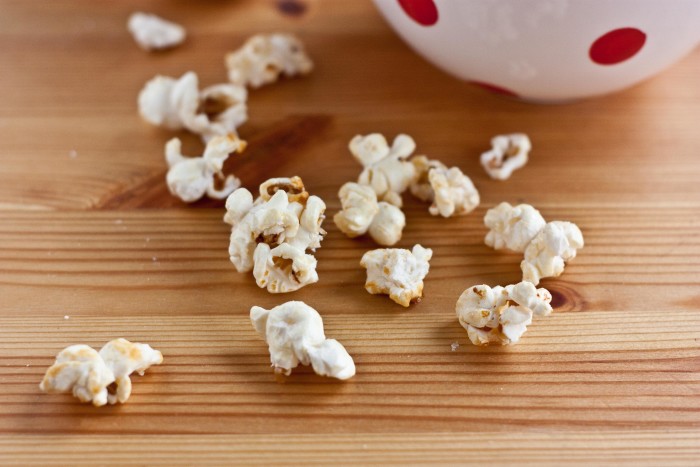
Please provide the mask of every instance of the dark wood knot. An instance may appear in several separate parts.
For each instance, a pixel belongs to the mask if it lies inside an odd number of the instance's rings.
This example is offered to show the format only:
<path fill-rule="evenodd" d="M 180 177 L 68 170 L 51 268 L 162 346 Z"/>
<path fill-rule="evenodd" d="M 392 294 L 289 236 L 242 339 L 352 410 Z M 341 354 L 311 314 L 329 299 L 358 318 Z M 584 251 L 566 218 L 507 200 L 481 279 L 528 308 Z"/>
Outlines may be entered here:
<path fill-rule="evenodd" d="M 550 283 L 540 284 L 540 287 L 546 288 L 551 293 L 552 297 L 551 304 L 555 312 L 562 311 L 586 311 L 587 307 L 587 302 L 581 294 L 571 285 L 558 280 L 557 280 Z"/>
<path fill-rule="evenodd" d="M 307 10 L 307 6 L 304 2 L 297 0 L 278 0 L 276 3 L 278 9 L 282 14 L 290 16 L 298 17 L 303 15 Z"/>

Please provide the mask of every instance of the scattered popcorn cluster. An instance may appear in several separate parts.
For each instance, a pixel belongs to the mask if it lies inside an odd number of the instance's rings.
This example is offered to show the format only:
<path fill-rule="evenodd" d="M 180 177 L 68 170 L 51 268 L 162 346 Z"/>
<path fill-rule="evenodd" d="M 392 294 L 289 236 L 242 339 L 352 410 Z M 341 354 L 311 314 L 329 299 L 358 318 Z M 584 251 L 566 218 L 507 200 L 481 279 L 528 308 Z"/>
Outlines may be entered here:
<path fill-rule="evenodd" d="M 300 177 L 272 178 L 262 183 L 255 198 L 233 174 L 224 174 L 224 165 L 231 154 L 244 152 L 246 145 L 236 130 L 247 121 L 247 87 L 258 88 L 281 78 L 308 74 L 314 66 L 297 37 L 287 34 L 254 35 L 238 50 L 225 57 L 229 82 L 199 89 L 198 76 L 190 71 L 178 78 L 157 76 L 145 84 L 138 97 L 139 113 L 148 123 L 171 130 L 185 129 L 200 136 L 206 145 L 201 157 L 183 156 L 179 138 L 170 139 L 164 148 L 168 170 L 166 180 L 170 193 L 188 203 L 207 197 L 227 200 L 224 221 L 231 226 L 229 257 L 238 272 L 252 272 L 257 285 L 271 293 L 290 293 L 319 280 L 315 253 L 324 238 L 325 203 L 318 196 L 310 195 Z M 338 192 L 341 208 L 332 219 L 340 231 L 352 239 L 367 234 L 380 246 L 393 246 L 401 240 L 407 219 L 402 211 L 404 191 L 429 204 L 429 214 L 445 218 L 468 214 L 478 207 L 481 196 L 469 177 L 460 169 L 415 153 L 416 143 L 409 135 L 399 134 L 390 145 L 382 134 L 356 135 L 349 143 L 350 154 L 364 167 L 355 182 L 346 182 Z M 550 292 L 536 286 L 542 278 L 559 276 L 584 243 L 582 233 L 574 223 L 560 221 L 546 222 L 537 209 L 525 204 L 514 206 L 504 202 L 486 212 L 484 223 L 489 230 L 484 242 L 497 250 L 506 249 L 523 254 L 521 283 L 504 286 L 475 285 L 463 291 L 456 304 L 456 315 L 474 345 L 517 344 L 535 315 L 546 316 L 552 312 Z M 60 352 L 39 386 L 44 392 L 72 392 L 75 397 L 98 406 L 125 402 L 131 394 L 130 374 L 162 362 L 162 354 L 149 346 L 118 339 L 109 342 L 98 352 L 87 345 L 73 345 Z M 317 374 L 345 380 L 355 375 L 355 362 L 340 342 L 326 338 L 321 315 L 302 301 L 289 301 L 269 310 L 254 305 L 250 310 L 251 324 L 267 343 L 274 373 L 288 376 L 299 364 L 310 365 Z M 385 294 L 403 308 L 420 301 L 433 252 L 417 243 L 412 249 L 384 248 L 367 251 L 359 263 L 366 271 L 365 289 L 371 294 Z M 494 136 L 491 150 L 481 155 L 481 164 L 492 179 L 505 180 L 527 163 L 531 143 L 526 134 Z M 127 25 L 139 45 L 150 51 L 175 46 L 185 39 L 185 29 L 151 14 L 134 13 Z M 456 351 L 460 344 L 453 342 L 450 350 Z"/>
<path fill-rule="evenodd" d="M 538 210 L 527 204 L 514 206 L 504 202 L 486 212 L 484 219 L 485 226 L 490 229 L 485 238 L 485 243 L 497 250 L 506 249 L 525 254 L 521 266 L 523 281 L 514 285 L 490 287 L 486 285 L 473 286 L 464 291 L 457 302 L 456 311 L 459 321 L 467 331 L 471 342 L 477 345 L 487 345 L 491 343 L 506 345 L 517 343 L 531 322 L 533 315 L 546 316 L 551 313 L 551 294 L 544 288 L 535 288 L 543 277 L 557 277 L 563 273 L 565 262 L 574 258 L 584 242 L 580 229 L 572 222 L 554 221 L 547 223 Z"/>
<path fill-rule="evenodd" d="M 575 258 L 578 249 L 584 246 L 583 236 L 578 226 L 570 222 L 560 221 L 545 222 L 539 211 L 526 203 L 514 207 L 505 202 L 487 211 L 484 220 L 486 227 L 490 229 L 485 238 L 485 243 L 495 249 L 509 249 L 515 252 L 524 253 L 524 258 L 521 265 L 524 280 L 537 285 L 543 277 L 557 277 L 563 273 L 565 262 Z"/>
<path fill-rule="evenodd" d="M 129 377 L 134 371 L 141 375 L 151 366 L 163 363 L 162 353 L 145 344 L 133 343 L 121 338 L 110 341 L 98 352 L 87 345 L 73 345 L 66 348 L 57 355 L 55 363 L 48 369 L 40 385 L 41 390 L 48 393 L 70 392 L 82 402 L 91 402 L 96 406 L 126 402 L 131 395 L 132 385 Z"/>
<path fill-rule="evenodd" d="M 480 200 L 478 192 L 469 178 L 458 167 L 448 168 L 441 162 L 421 155 L 411 157 L 417 145 L 411 136 L 399 134 L 390 147 L 384 135 L 374 133 L 365 136 L 357 135 L 349 142 L 349 149 L 353 157 L 364 167 L 356 182 L 349 182 L 342 186 L 339 193 L 342 209 L 334 217 L 335 225 L 351 239 L 368 233 L 373 240 L 383 246 L 392 246 L 401 239 L 406 220 L 401 208 L 403 204 L 402 194 L 407 190 L 421 200 L 432 203 L 429 209 L 430 214 L 446 217 L 468 214 L 478 206 Z"/>
<path fill-rule="evenodd" d="M 228 143 L 229 152 L 243 152 L 247 142 L 238 139 L 238 128 L 248 120 L 247 100 L 248 96 L 246 86 L 254 88 L 277 81 L 283 75 L 288 77 L 307 74 L 313 69 L 313 64 L 299 39 L 289 34 L 260 34 L 252 37 L 238 50 L 227 55 L 225 62 L 230 82 L 209 86 L 200 90 L 198 76 L 192 70 L 177 78 L 158 75 L 147 82 L 138 97 L 139 112 L 143 119 L 152 125 L 175 131 L 185 129 L 200 136 L 207 145 L 204 156 L 197 161 L 186 164 L 180 152 L 180 140 L 171 140 L 166 146 L 166 160 L 170 168 L 167 179 L 171 193 L 185 202 L 193 202 L 205 195 L 217 199 L 223 199 L 241 184 L 233 175 L 226 175 L 222 172 L 224 163 L 228 156 L 219 153 L 228 147 L 220 138 L 211 149 L 209 144 L 218 137 L 224 137 L 236 143 Z M 152 15 L 137 13 L 130 18 L 128 26 L 139 43 L 150 49 L 161 48 L 178 43 L 175 39 L 178 28 L 182 29 L 180 43 L 184 37 L 184 29 Z M 224 182 L 222 188 L 215 188 L 211 182 L 213 175 Z"/>

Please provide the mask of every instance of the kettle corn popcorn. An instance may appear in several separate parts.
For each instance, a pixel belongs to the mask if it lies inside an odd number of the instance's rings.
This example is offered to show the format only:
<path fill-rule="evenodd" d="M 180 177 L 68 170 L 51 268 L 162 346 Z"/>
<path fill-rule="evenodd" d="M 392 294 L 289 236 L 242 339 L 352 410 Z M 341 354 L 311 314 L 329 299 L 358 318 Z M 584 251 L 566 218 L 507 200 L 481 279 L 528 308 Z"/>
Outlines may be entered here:
<path fill-rule="evenodd" d="M 407 160 L 415 149 L 415 142 L 410 136 L 401 134 L 396 137 L 390 148 L 383 135 L 375 133 L 365 136 L 357 135 L 350 141 L 349 146 L 350 151 L 357 161 L 361 163 L 364 168 L 358 179 L 359 184 L 372 187 L 379 200 L 388 202 L 399 207 L 402 205 L 401 195 L 413 181 L 417 172 L 413 164 Z"/>
<path fill-rule="evenodd" d="M 385 202 L 377 202 L 376 195 L 371 187 L 352 182 L 348 182 L 341 187 L 339 193 L 342 209 L 334 217 L 334 222 L 343 233 L 352 238 L 368 233 L 380 245 L 391 246 L 399 241 L 406 223 L 405 216 L 400 208 Z"/>
<path fill-rule="evenodd" d="M 523 273 L 523 280 L 538 284 L 541 278 L 550 277 L 558 277 L 563 272 L 565 263 L 576 256 L 578 250 L 584 246 L 583 236 L 578 226 L 570 222 L 554 221 L 547 223 L 538 210 L 527 204 L 523 204 L 513 207 L 508 203 L 504 202 L 493 208 L 488 210 L 484 218 L 485 225 L 490 229 L 485 238 L 485 243 L 496 249 L 507 248 L 516 252 L 524 252 L 524 259 L 521 263 L 521 269 Z"/>
<path fill-rule="evenodd" d="M 325 203 L 317 196 L 309 196 L 300 177 L 270 179 L 260 185 L 260 196 L 254 201 L 251 193 L 243 188 L 234 191 L 227 200 L 224 221 L 232 225 L 229 253 L 231 261 L 239 272 L 252 271 L 258 285 L 273 293 L 290 292 L 317 281 L 316 260 L 308 251 L 312 252 L 319 248 L 326 233 L 322 226 L 325 215 Z"/>
<path fill-rule="evenodd" d="M 275 34 L 258 34 L 248 39 L 242 47 L 234 52 L 227 54 L 225 61 L 230 81 L 237 85 L 257 88 L 277 81 L 281 75 L 289 77 L 308 74 L 313 70 L 313 64 L 306 52 L 301 41 L 295 36 L 291 34 L 273 33 Z"/>
<path fill-rule="evenodd" d="M 214 137 L 235 133 L 237 128 L 247 120 L 247 91 L 242 87 L 231 84 L 222 84 L 211 86 L 199 91 L 198 78 L 194 72 L 188 72 L 178 79 L 161 76 L 157 76 L 148 82 L 141 91 L 138 98 L 139 112 L 144 120 L 154 125 L 172 130 L 186 129 L 200 135 L 205 142 Z"/>
<path fill-rule="evenodd" d="M 185 30 L 182 26 L 154 15 L 140 12 L 135 12 L 129 18 L 127 26 L 130 32 L 139 46 L 146 50 L 159 50 L 173 47 L 180 44 L 184 41 L 186 34 Z"/>
<path fill-rule="evenodd" d="M 584 246 L 583 236 L 578 226 L 570 222 L 554 221 L 548 223 L 534 238 L 525 249 L 524 260 L 520 263 L 523 274 L 523 279 L 537 285 L 542 277 L 558 277 L 564 270 L 565 262 L 575 258 L 578 249 Z"/>
<path fill-rule="evenodd" d="M 416 174 L 410 186 L 411 193 L 423 201 L 432 202 L 429 211 L 432 215 L 446 217 L 468 214 L 478 206 L 480 201 L 480 195 L 469 177 L 462 172 L 458 167 L 449 168 L 440 161 L 429 159 L 423 155 L 414 157 L 410 160 L 415 169 Z"/>
<path fill-rule="evenodd" d="M 519 133 L 495 136 L 491 141 L 492 149 L 486 152 L 481 155 L 480 161 L 485 170 L 491 178 L 498 180 L 506 180 L 511 176 L 512 172 L 524 166 L 528 160 L 528 155 L 531 149 L 531 143 L 527 135 Z"/>
<path fill-rule="evenodd" d="M 368 270 L 365 288 L 370 294 L 388 294 L 391 300 L 407 308 L 413 302 L 420 301 L 424 285 L 423 281 L 429 270 L 429 261 L 432 256 L 432 250 L 416 244 L 412 250 L 394 248 L 388 249 L 377 249 L 366 252 L 363 256 L 360 265 Z"/>
<path fill-rule="evenodd" d="M 467 214 L 472 211 L 479 205 L 480 197 L 478 192 L 469 177 L 462 173 L 460 169 L 455 166 L 449 169 L 433 168 L 429 171 L 429 181 L 434 194 L 432 198 L 433 203 L 428 210 L 433 215 L 440 215 L 443 217 L 450 217 L 453 215 L 462 215 Z"/>
<path fill-rule="evenodd" d="M 48 393 L 57 393 L 70 392 L 82 402 L 90 402 L 97 407 L 108 403 L 108 394 L 107 387 L 114 382 L 115 378 L 113 373 L 107 366 L 97 351 L 86 345 L 74 345 L 64 349 L 57 355 L 55 363 L 48 369 L 40 385 L 41 390 Z"/>
<path fill-rule="evenodd" d="M 256 306 L 251 308 L 250 317 L 255 330 L 264 338 L 268 345 L 271 363 L 276 373 L 287 375 L 300 364 L 307 365 L 311 364 L 317 374 L 345 380 L 355 375 L 354 361 L 343 346 L 336 340 L 326 338 L 321 317 L 317 311 L 303 302 L 297 301 L 289 301 L 269 310 Z"/>
<path fill-rule="evenodd" d="M 162 354 L 146 344 L 132 343 L 124 339 L 116 339 L 109 342 L 98 352 L 86 345 L 75 345 L 67 347 L 58 354 L 55 362 L 47 371 L 40 385 L 41 390 L 48 393 L 70 392 L 82 402 L 91 402 L 96 406 L 126 402 L 131 395 L 131 381 L 128 376 L 135 371 L 141 375 L 152 365 L 162 363 Z"/>
<path fill-rule="evenodd" d="M 456 305 L 456 313 L 460 323 L 467 331 L 470 341 L 476 345 L 488 345 L 493 342 L 503 345 L 516 344 L 527 330 L 527 326 L 532 322 L 533 315 L 546 316 L 552 312 L 551 301 L 551 295 L 545 288 L 536 289 L 532 283 L 524 281 L 516 284 L 504 287 L 498 286 L 492 288 L 487 285 L 472 286 L 465 290 L 459 298 Z"/>
<path fill-rule="evenodd" d="M 484 218 L 484 225 L 490 229 L 485 238 L 485 244 L 497 250 L 506 248 L 516 252 L 524 252 L 526 247 L 532 240 L 544 227 L 546 223 L 539 211 L 530 205 L 524 204 L 513 206 L 506 202 L 502 202 L 497 206 L 488 210 Z"/>
<path fill-rule="evenodd" d="M 241 153 L 245 148 L 247 143 L 233 134 L 225 136 L 217 136 L 208 142 L 203 155 L 199 157 L 186 157 L 181 154 L 181 143 L 178 138 L 174 138 L 167 143 L 165 149 L 165 156 L 169 169 L 166 176 L 166 181 L 170 193 L 187 203 L 196 201 L 205 195 L 215 199 L 223 199 L 240 186 L 240 180 L 232 175 L 224 178 L 222 171 L 225 162 L 231 153 Z M 221 183 L 221 187 L 217 188 L 217 178 Z"/>

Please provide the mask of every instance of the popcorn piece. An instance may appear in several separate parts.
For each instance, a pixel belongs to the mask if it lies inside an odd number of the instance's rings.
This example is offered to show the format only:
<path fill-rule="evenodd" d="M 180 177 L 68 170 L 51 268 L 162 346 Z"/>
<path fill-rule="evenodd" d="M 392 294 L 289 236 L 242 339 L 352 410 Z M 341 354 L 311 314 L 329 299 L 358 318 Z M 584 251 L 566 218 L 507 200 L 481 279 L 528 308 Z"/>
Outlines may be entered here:
<path fill-rule="evenodd" d="M 186 34 L 185 29 L 181 26 L 152 14 L 148 14 L 140 12 L 136 12 L 131 15 L 128 21 L 128 29 L 140 47 L 146 50 L 156 50 L 170 48 L 179 45 L 184 41 Z"/>
<path fill-rule="evenodd" d="M 370 236 L 379 244 L 389 246 L 398 242 L 402 235 L 402 231 L 406 223 L 405 215 L 399 208 L 391 204 L 384 202 L 377 203 L 376 195 L 372 188 L 352 182 L 348 182 L 342 186 L 339 192 L 342 208 L 334 217 L 334 221 L 340 230 L 351 238 L 359 236 L 369 232 Z"/>
<path fill-rule="evenodd" d="M 278 191 L 267 201 L 263 201 L 259 198 L 254 204 L 252 200 L 252 194 L 244 188 L 239 188 L 228 197 L 226 203 L 227 212 L 223 220 L 232 225 L 229 252 L 231 261 L 239 272 L 247 272 L 253 268 L 253 256 L 255 248 L 258 243 L 265 243 L 272 247 L 275 247 L 296 234 L 299 228 L 299 219 L 297 214 L 289 209 L 289 202 L 284 191 Z"/>
<path fill-rule="evenodd" d="M 163 360 L 162 353 L 154 349 L 147 344 L 136 343 L 132 343 L 125 339 L 119 338 L 109 342 L 100 350 L 99 354 L 106 364 L 112 371 L 117 388 L 115 394 L 108 394 L 108 400 L 110 404 L 123 403 L 130 397 L 132 386 L 129 376 L 131 373 L 136 372 L 142 376 L 147 369 L 153 365 L 161 364 Z"/>
<path fill-rule="evenodd" d="M 498 250 L 506 248 L 516 252 L 524 252 L 527 246 L 532 240 L 544 227 L 546 223 L 538 210 L 528 204 L 521 204 L 514 207 L 507 202 L 503 202 L 494 208 L 488 210 L 484 218 L 485 226 L 490 229 L 485 238 L 485 244 Z"/>
<path fill-rule="evenodd" d="M 532 321 L 533 314 L 542 316 L 546 316 L 552 312 L 551 301 L 551 294 L 545 289 L 536 289 L 532 283 L 523 281 L 517 284 L 504 287 L 498 286 L 492 288 L 487 285 L 479 285 L 471 287 L 464 291 L 457 301 L 456 308 L 456 313 L 461 325 L 467 330 L 470 341 L 476 345 L 488 345 L 493 342 L 503 345 L 515 344 L 526 331 L 528 326 Z"/>
<path fill-rule="evenodd" d="M 372 187 L 378 199 L 402 207 L 401 195 L 415 179 L 416 171 L 414 165 L 406 160 L 415 150 L 415 143 L 411 137 L 403 134 L 399 135 L 395 138 L 391 147 L 389 147 L 385 138 L 381 134 L 376 133 L 365 136 L 357 135 L 350 141 L 349 148 L 353 156 L 363 165 L 364 169 L 358 179 L 358 183 Z"/>
<path fill-rule="evenodd" d="M 343 380 L 351 378 L 355 373 L 355 366 L 352 358 L 339 342 L 325 337 L 322 318 L 316 310 L 300 301 L 289 301 L 270 310 L 255 306 L 250 309 L 251 321 L 255 329 L 266 341 L 269 347 L 271 362 L 275 372 L 287 375 L 300 363 L 304 365 L 311 364 L 315 372 L 320 375 L 333 377 Z"/>
<path fill-rule="evenodd" d="M 579 228 L 572 222 L 554 221 L 548 223 L 534 238 L 525 249 L 524 259 L 521 263 L 521 268 L 523 272 L 523 280 L 530 282 L 537 285 L 542 278 L 549 277 L 558 277 L 563 272 L 565 263 L 575 257 L 578 249 L 584 246 L 583 236 Z"/>
<path fill-rule="evenodd" d="M 124 339 L 116 339 L 109 342 L 98 352 L 86 345 L 75 345 L 68 347 L 59 353 L 54 364 L 47 371 L 40 385 L 42 391 L 50 393 L 71 391 L 81 402 L 91 402 L 96 406 L 126 402 L 131 394 L 131 382 L 128 376 L 135 371 L 142 375 L 151 365 L 163 363 L 162 353 L 145 344 L 132 343 Z M 112 392 L 113 382 L 117 393 Z"/>
<path fill-rule="evenodd" d="M 401 239 L 403 229 L 406 224 L 406 219 L 404 214 L 399 207 L 385 202 L 379 202 L 378 205 L 379 210 L 369 227 L 369 234 L 379 245 L 390 246 L 395 244 Z"/>
<path fill-rule="evenodd" d="M 440 215 L 443 217 L 450 217 L 453 215 L 462 215 L 467 214 L 475 209 L 478 205 L 480 201 L 480 197 L 470 178 L 464 174 L 458 167 L 453 167 L 449 169 L 432 168 L 429 173 L 429 180 L 434 192 L 433 204 L 430 206 L 429 211 L 432 215 Z"/>
<path fill-rule="evenodd" d="M 41 390 L 48 393 L 59 393 L 71 391 L 81 402 L 91 402 L 96 406 L 105 405 L 108 401 L 108 392 L 107 387 L 115 381 L 114 374 L 102 359 L 97 351 L 86 345 L 74 345 L 66 348 L 57 355 L 55 363 L 48 369 L 40 385 Z"/>
<path fill-rule="evenodd" d="M 365 285 L 366 290 L 372 294 L 388 294 L 393 301 L 405 307 L 409 306 L 412 301 L 420 301 L 424 285 L 423 281 L 429 270 L 429 261 L 432 256 L 432 250 L 424 248 L 420 245 L 415 245 L 412 251 L 405 249 L 378 249 L 366 252 L 363 256 L 360 263 L 367 271 L 367 279 Z"/>
<path fill-rule="evenodd" d="M 181 142 L 178 138 L 174 138 L 165 145 L 165 155 L 169 168 L 166 179 L 170 193 L 186 202 L 195 202 L 205 195 L 217 199 L 224 199 L 241 185 L 240 180 L 231 174 L 225 178 L 222 172 L 223 165 L 231 153 L 235 152 L 240 153 L 245 149 L 247 143 L 231 133 L 231 135 L 215 137 L 208 142 L 203 157 L 184 157 L 181 153 Z M 224 181 L 220 189 L 216 187 L 216 179 Z"/>
<path fill-rule="evenodd" d="M 318 281 L 318 276 L 316 270 L 317 261 L 311 254 L 305 254 L 303 250 L 286 243 L 280 245 L 273 249 L 264 243 L 258 243 L 254 253 L 254 265 L 253 274 L 259 287 L 265 288 L 272 293 L 285 293 L 294 291 L 304 286 Z"/>
<path fill-rule="evenodd" d="M 480 197 L 470 178 L 464 174 L 458 167 L 447 168 L 441 161 L 429 159 L 425 156 L 417 156 L 411 159 L 416 172 L 416 176 L 410 186 L 411 191 L 413 195 L 424 201 L 433 202 L 428 211 L 433 215 L 441 215 L 445 217 L 467 214 L 476 208 L 480 201 Z"/>
<path fill-rule="evenodd" d="M 244 189 L 237 190 L 230 195 L 226 202 L 227 212 L 223 220 L 233 226 L 229 251 L 231 260 L 239 272 L 252 270 L 258 286 L 274 293 L 290 292 L 317 281 L 316 260 L 307 250 L 316 251 L 326 233 L 322 226 L 326 205 L 318 196 L 309 196 L 300 177 L 270 179 L 260 185 L 260 197 L 254 201 L 251 193 Z"/>
<path fill-rule="evenodd" d="M 521 168 L 527 163 L 529 151 L 531 150 L 531 143 L 527 135 L 518 133 L 507 135 L 499 135 L 491 139 L 492 150 L 482 153 L 480 160 L 483 167 L 491 178 L 499 180 L 505 180 L 509 178 L 514 170 Z"/>
<path fill-rule="evenodd" d="M 231 84 L 220 84 L 198 91 L 198 76 L 193 72 L 188 72 L 178 79 L 161 76 L 157 76 L 148 82 L 139 94 L 138 102 L 140 115 L 151 124 L 173 130 L 185 128 L 200 135 L 205 142 L 214 137 L 235 133 L 237 128 L 247 120 L 247 91 L 242 87 Z"/>
<path fill-rule="evenodd" d="M 282 74 L 289 77 L 311 73 L 314 65 L 304 50 L 303 44 L 295 35 L 277 33 L 275 34 L 262 34 L 251 36 L 239 50 L 227 54 L 225 61 L 228 72 L 229 80 L 237 85 L 256 88 L 277 81 Z"/>

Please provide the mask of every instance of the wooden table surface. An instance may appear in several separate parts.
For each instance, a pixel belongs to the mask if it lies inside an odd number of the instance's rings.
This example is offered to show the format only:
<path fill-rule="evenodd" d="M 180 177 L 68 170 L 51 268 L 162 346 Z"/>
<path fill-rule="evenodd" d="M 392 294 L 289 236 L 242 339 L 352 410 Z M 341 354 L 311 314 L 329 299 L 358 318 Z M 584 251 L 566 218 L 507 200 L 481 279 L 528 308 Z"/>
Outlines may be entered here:
<path fill-rule="evenodd" d="M 700 442 L 700 49 L 660 76 L 617 95 L 566 105 L 538 106 L 500 98 L 446 76 L 415 55 L 389 30 L 368 1 L 304 1 L 305 9 L 269 1 L 154 2 L 28 1 L 0 1 L 0 464 L 115 464 L 341 462 L 607 463 L 697 465 Z M 229 166 L 250 189 L 267 177 L 299 175 L 328 204 L 327 237 L 318 253 L 320 282 L 290 295 L 272 295 L 256 287 L 251 274 L 238 274 L 228 260 L 229 227 L 222 222 L 222 201 L 185 206 L 166 192 L 163 144 L 174 134 L 145 125 L 137 115 L 136 96 L 143 84 L 155 74 L 177 75 L 194 69 L 205 86 L 226 80 L 222 57 L 254 32 L 297 31 L 317 63 L 313 75 L 250 92 L 250 121 L 239 130 L 250 149 Z M 356 177 L 360 168 L 345 148 L 351 136 L 370 132 L 412 134 L 420 152 L 460 167 L 473 179 L 483 197 L 480 207 L 468 216 L 446 220 L 429 216 L 427 206 L 406 196 L 407 226 L 399 247 L 420 243 L 435 250 L 422 302 L 406 310 L 364 290 L 359 258 L 373 243 L 345 238 L 329 219 L 339 206 L 336 194 L 341 184 Z M 532 203 L 549 219 L 573 220 L 581 227 L 587 244 L 561 278 L 542 282 L 554 295 L 555 314 L 536 321 L 516 347 L 472 347 L 454 315 L 454 303 L 463 289 L 474 284 L 504 285 L 519 280 L 519 255 L 497 252 L 484 246 L 483 212 L 501 201 Z M 148 343 L 164 352 L 164 363 L 135 378 L 133 395 L 126 405 L 95 408 L 66 395 L 42 395 L 37 385 L 58 351 L 75 342 L 98 346 L 117 336 Z M 269 307 L 291 299 L 306 301 L 322 313 L 328 335 L 343 342 L 356 361 L 357 376 L 347 382 L 325 379 L 301 367 L 281 385 L 272 374 L 266 344 L 255 334 L 247 315 L 252 304 Z M 126 17 L 136 9 L 157 12 L 188 27 L 187 44 L 168 53 L 148 54 L 139 49 L 125 30 Z M 528 132 L 534 144 L 530 163 L 506 182 L 490 181 L 477 162 L 492 135 L 515 131 Z M 187 153 L 197 154 L 202 147 L 195 137 L 183 134 Z"/>

